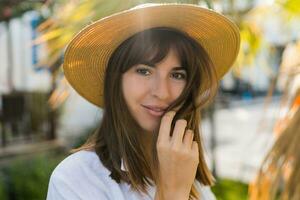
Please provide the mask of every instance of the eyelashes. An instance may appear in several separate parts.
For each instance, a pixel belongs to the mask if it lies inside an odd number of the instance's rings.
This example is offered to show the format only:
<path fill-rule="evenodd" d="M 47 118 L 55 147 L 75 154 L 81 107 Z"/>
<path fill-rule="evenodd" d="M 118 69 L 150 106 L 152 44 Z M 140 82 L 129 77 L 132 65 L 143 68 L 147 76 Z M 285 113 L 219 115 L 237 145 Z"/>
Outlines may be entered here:
<path fill-rule="evenodd" d="M 186 80 L 187 76 L 185 72 L 172 71 L 170 74 L 170 77 L 176 80 Z M 146 67 L 137 67 L 135 70 L 136 73 L 140 75 L 146 76 L 150 76 L 152 73 L 153 69 L 149 69 Z"/>
<path fill-rule="evenodd" d="M 184 73 L 179 72 L 175 72 L 171 74 L 172 77 L 179 80 L 186 80 L 186 74 Z"/>
<path fill-rule="evenodd" d="M 150 70 L 145 68 L 138 68 L 135 70 L 138 74 L 145 75 L 146 76 L 151 74 Z"/>

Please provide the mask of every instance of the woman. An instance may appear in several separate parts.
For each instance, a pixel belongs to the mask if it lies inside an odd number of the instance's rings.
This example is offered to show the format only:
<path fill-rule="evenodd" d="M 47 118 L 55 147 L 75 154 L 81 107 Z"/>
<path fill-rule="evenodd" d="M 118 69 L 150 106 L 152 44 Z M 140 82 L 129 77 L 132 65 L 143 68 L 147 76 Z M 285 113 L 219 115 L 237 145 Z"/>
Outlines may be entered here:
<path fill-rule="evenodd" d="M 65 53 L 64 68 L 65 76 L 77 92 L 89 101 L 103 108 L 104 112 L 100 127 L 86 143 L 58 165 L 50 179 L 47 199 L 119 199 L 144 199 L 167 200 L 202 199 L 207 200 L 215 198 L 207 187 L 213 183 L 213 178 L 206 165 L 199 133 L 200 111 L 212 98 L 216 91 L 218 81 L 228 70 L 236 58 L 239 48 L 239 33 L 237 27 L 228 19 L 217 13 L 194 5 L 174 4 L 147 4 L 102 19 L 83 29 L 70 43 Z"/>

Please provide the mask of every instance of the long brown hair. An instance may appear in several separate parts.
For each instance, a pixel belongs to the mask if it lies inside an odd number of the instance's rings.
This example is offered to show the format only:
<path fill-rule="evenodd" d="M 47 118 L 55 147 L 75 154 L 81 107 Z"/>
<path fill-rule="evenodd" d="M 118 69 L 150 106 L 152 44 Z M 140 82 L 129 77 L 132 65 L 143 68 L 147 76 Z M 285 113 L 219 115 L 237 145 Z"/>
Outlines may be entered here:
<path fill-rule="evenodd" d="M 138 33 L 124 41 L 113 53 L 107 65 L 104 83 L 104 104 L 103 108 L 104 112 L 101 124 L 99 128 L 87 141 L 83 146 L 74 150 L 76 151 L 84 149 L 89 150 L 94 149 L 104 166 L 110 170 L 112 178 L 119 184 L 121 180 L 131 184 L 132 188 L 138 191 L 147 192 L 147 184 L 152 185 L 151 179 L 156 185 L 158 181 L 158 163 L 156 145 L 158 130 L 155 131 L 152 146 L 152 161 L 146 159 L 146 151 L 141 143 L 142 131 L 143 131 L 131 115 L 124 99 L 121 82 L 122 75 L 133 66 L 140 63 L 158 63 L 166 57 L 171 48 L 175 50 L 181 62 L 181 66 L 185 66 L 187 73 L 187 83 L 182 93 L 169 107 L 166 112 L 176 107 L 181 106 L 176 115 L 172 125 L 173 130 L 176 120 L 181 118 L 188 120 L 188 128 L 194 130 L 194 140 L 198 142 L 199 148 L 199 163 L 196 175 L 196 179 L 201 183 L 205 185 L 211 185 L 213 181 L 213 177 L 209 171 L 205 161 L 200 135 L 199 127 L 200 123 L 200 110 L 214 97 L 218 83 L 217 81 L 215 69 L 207 53 L 202 46 L 193 39 L 183 32 L 173 28 L 160 27 L 148 29 Z M 194 184 L 191 190 L 190 197 L 199 199 L 199 195 Z M 121 163 L 122 159 L 126 166 L 127 172 L 121 170 Z M 154 162 L 151 166 L 149 162 Z"/>

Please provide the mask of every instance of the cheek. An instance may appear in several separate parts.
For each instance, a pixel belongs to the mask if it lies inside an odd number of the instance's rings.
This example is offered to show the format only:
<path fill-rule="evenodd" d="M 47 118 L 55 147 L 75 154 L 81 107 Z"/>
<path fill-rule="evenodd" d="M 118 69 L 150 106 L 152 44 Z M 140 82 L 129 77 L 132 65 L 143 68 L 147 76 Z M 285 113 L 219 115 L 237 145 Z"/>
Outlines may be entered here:
<path fill-rule="evenodd" d="M 144 83 L 135 76 L 128 74 L 125 73 L 122 78 L 122 89 L 125 100 L 130 109 L 134 109 L 132 107 L 134 103 L 140 100 L 147 94 L 147 90 Z"/>
<path fill-rule="evenodd" d="M 172 94 L 173 100 L 177 99 L 181 94 L 183 91 L 185 87 L 186 83 L 185 81 L 183 82 L 181 82 L 173 84 L 172 90 Z"/>

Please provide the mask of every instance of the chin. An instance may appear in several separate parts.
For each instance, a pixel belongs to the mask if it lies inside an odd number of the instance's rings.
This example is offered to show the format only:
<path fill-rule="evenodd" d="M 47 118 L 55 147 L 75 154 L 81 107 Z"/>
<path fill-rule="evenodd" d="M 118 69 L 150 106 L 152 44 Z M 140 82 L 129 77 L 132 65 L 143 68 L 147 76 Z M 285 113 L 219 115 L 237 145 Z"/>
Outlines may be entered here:
<path fill-rule="evenodd" d="M 158 118 L 150 118 L 147 116 L 148 117 L 141 116 L 136 118 L 136 122 L 140 125 L 141 128 L 147 132 L 152 133 L 158 128 L 160 124 L 160 120 L 162 119 Z"/>
<path fill-rule="evenodd" d="M 147 124 L 141 127 L 147 132 L 153 133 L 157 128 L 158 124 L 152 124 L 154 125 Z"/>

